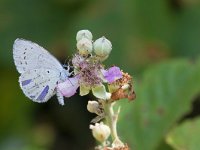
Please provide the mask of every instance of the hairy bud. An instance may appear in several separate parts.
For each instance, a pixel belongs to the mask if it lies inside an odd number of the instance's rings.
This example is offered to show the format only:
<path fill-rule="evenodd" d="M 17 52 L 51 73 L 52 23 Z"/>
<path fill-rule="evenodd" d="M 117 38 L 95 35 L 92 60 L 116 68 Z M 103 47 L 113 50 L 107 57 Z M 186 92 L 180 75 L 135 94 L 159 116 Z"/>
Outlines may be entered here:
<path fill-rule="evenodd" d="M 96 55 L 102 57 L 102 58 L 106 58 L 110 53 L 112 49 L 112 45 L 110 41 L 104 37 L 98 39 L 93 43 L 94 47 L 94 51 Z"/>
<path fill-rule="evenodd" d="M 80 55 L 87 55 L 91 53 L 93 48 L 92 42 L 86 38 L 85 38 L 81 39 L 81 40 L 77 42 L 77 48 L 79 52 Z"/>
<path fill-rule="evenodd" d="M 100 123 L 95 123 L 95 125 L 90 125 L 90 129 L 92 130 L 92 133 L 96 140 L 97 140 L 102 143 L 109 137 L 110 133 L 111 132 L 109 127 L 102 122 Z"/>
<path fill-rule="evenodd" d="M 77 32 L 76 38 L 77 42 L 84 38 L 88 39 L 88 40 L 92 41 L 93 35 L 92 37 L 92 33 L 88 30 L 79 30 L 81 31 Z"/>

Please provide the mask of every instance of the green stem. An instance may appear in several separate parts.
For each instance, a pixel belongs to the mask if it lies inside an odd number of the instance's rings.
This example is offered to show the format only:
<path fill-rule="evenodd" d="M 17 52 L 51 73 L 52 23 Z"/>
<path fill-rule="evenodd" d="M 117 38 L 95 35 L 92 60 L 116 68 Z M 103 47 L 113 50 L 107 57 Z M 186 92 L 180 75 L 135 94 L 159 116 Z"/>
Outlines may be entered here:
<path fill-rule="evenodd" d="M 113 142 L 117 142 L 118 144 L 123 145 L 123 144 L 120 140 L 117 134 L 117 123 L 119 111 L 118 109 L 118 112 L 114 112 L 113 109 L 113 107 L 114 103 L 111 103 L 108 101 L 104 102 L 103 101 L 103 105 L 105 113 L 105 118 L 108 125 L 110 127 L 112 140 Z"/>
<path fill-rule="evenodd" d="M 105 116 L 107 117 L 105 117 L 109 127 L 110 127 L 112 140 L 115 141 L 113 140 L 118 139 L 117 130 L 117 118 L 116 114 L 114 114 L 113 108 L 113 104 L 108 102 L 106 102 L 102 105 L 104 106 Z"/>

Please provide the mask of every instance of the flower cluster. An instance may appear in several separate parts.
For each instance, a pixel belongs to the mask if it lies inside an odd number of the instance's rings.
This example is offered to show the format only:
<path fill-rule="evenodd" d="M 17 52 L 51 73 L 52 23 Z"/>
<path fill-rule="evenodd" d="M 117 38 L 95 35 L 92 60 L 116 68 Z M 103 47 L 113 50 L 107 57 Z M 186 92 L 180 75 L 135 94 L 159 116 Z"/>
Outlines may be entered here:
<path fill-rule="evenodd" d="M 133 90 L 132 83 L 132 77 L 128 73 L 124 73 L 119 67 L 115 66 L 106 69 L 104 65 L 103 66 L 103 61 L 107 59 L 110 54 L 112 49 L 112 45 L 110 41 L 103 36 L 93 42 L 93 37 L 91 32 L 87 30 L 82 30 L 77 33 L 76 39 L 77 41 L 77 53 L 73 56 L 72 60 L 73 70 L 73 77 L 67 79 L 65 82 L 58 84 L 58 90 L 66 97 L 70 97 L 75 94 L 78 88 L 80 88 L 80 95 L 83 96 L 89 94 L 91 90 L 93 94 L 98 100 L 89 101 L 87 107 L 88 111 L 97 115 L 98 116 L 91 121 L 96 124 L 90 126 L 93 135 L 102 145 L 96 149 L 119 149 L 117 148 L 123 149 L 123 147 L 127 150 L 127 146 L 120 141 L 117 135 L 116 125 L 118 116 L 120 109 L 116 112 L 112 110 L 114 103 L 112 102 L 122 99 L 127 98 L 131 100 L 135 98 L 135 94 Z M 111 147 L 108 147 L 108 143 L 107 139 L 111 133 L 113 140 Z M 102 122 L 101 123 L 97 123 L 104 118 L 106 119 L 107 125 Z"/>
<path fill-rule="evenodd" d="M 77 41 L 77 47 L 78 53 L 75 54 L 72 59 L 72 63 L 74 70 L 74 77 L 70 78 L 69 78 L 65 82 L 58 84 L 58 88 L 62 94 L 66 97 L 70 97 L 75 94 L 78 87 L 80 87 L 80 95 L 82 96 L 86 95 L 92 90 L 94 96 L 95 96 L 100 99 L 109 100 L 114 92 L 113 88 L 118 89 L 122 88 L 124 83 L 124 85 L 128 83 L 125 82 L 131 82 L 131 78 L 128 79 L 128 81 L 123 82 L 123 80 L 118 80 L 124 78 L 124 74 L 120 69 L 120 68 L 116 66 L 110 67 L 112 68 L 105 69 L 103 64 L 101 63 L 106 59 L 107 59 L 112 49 L 112 45 L 110 41 L 104 37 L 97 39 L 94 43 L 92 40 L 93 37 L 91 32 L 87 30 L 82 30 L 77 33 L 76 39 Z M 108 84 L 109 92 L 107 92 L 104 84 Z M 122 97 L 125 98 L 127 97 Z"/>

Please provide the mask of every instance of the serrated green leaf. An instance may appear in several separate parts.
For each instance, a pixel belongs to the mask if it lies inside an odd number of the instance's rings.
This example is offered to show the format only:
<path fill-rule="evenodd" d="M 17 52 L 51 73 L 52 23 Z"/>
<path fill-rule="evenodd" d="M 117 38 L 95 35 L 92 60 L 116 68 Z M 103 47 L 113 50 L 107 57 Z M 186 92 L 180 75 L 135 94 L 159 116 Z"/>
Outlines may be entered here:
<path fill-rule="evenodd" d="M 185 113 L 190 109 L 190 104 L 193 97 L 197 95 L 200 90 L 200 65 L 190 63 L 188 60 L 183 59 L 164 63 L 151 67 L 148 71 L 144 73 L 143 84 L 138 85 L 139 89 L 136 89 L 137 98 L 133 104 L 128 103 L 124 108 L 127 111 L 123 111 L 123 106 L 122 109 L 121 119 L 119 122 L 119 131 L 122 132 L 118 135 L 122 136 L 123 140 L 129 144 L 133 148 L 139 150 L 155 150 L 166 134 L 171 126 Z"/>
<path fill-rule="evenodd" d="M 198 117 L 198 119 L 187 121 L 186 121 L 182 124 L 173 129 L 168 135 L 167 138 L 167 143 L 169 144 L 177 150 L 199 150 L 200 146 L 200 120 Z"/>

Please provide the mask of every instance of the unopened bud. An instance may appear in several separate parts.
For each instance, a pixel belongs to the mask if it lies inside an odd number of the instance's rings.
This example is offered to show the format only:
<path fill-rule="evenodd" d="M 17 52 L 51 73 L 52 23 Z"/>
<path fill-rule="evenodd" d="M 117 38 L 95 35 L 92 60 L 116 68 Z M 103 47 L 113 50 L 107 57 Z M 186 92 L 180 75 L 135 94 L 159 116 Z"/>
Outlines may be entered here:
<path fill-rule="evenodd" d="M 110 53 L 112 49 L 112 45 L 110 41 L 104 37 L 97 39 L 94 43 L 94 50 L 95 54 L 103 58 L 107 58 L 105 57 L 108 56 Z"/>
<path fill-rule="evenodd" d="M 97 113 L 99 109 L 99 103 L 96 101 L 88 101 L 87 108 L 88 111 L 92 113 Z"/>
<path fill-rule="evenodd" d="M 86 38 L 91 41 L 93 37 L 91 32 L 88 30 L 81 30 L 77 32 L 76 38 L 77 42 L 84 38 Z"/>
<path fill-rule="evenodd" d="M 92 41 L 91 41 L 86 38 L 85 38 L 81 39 L 81 40 L 77 42 L 77 48 L 79 52 L 80 55 L 87 55 L 91 53 L 93 48 Z"/>
<path fill-rule="evenodd" d="M 90 125 L 90 129 L 92 130 L 92 133 L 95 139 L 102 143 L 109 137 L 110 133 L 111 132 L 109 127 L 102 122 L 100 123 L 95 123 L 95 125 Z"/>
<path fill-rule="evenodd" d="M 103 56 L 97 56 L 98 59 L 102 62 L 108 58 L 110 56 L 109 55 L 105 56 L 101 57 Z"/>

